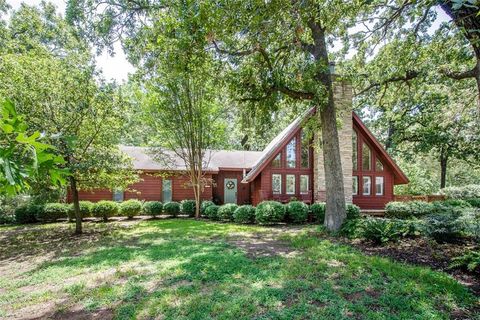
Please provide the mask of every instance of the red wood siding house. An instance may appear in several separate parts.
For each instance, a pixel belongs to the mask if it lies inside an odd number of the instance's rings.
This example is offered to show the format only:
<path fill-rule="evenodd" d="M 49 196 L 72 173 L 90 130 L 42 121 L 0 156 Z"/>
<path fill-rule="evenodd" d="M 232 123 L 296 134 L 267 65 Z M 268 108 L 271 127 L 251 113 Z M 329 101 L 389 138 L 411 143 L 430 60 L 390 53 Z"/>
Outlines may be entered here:
<path fill-rule="evenodd" d="M 262 152 L 250 151 L 209 150 L 206 155 L 209 159 L 205 174 L 209 182 L 202 192 L 202 200 L 213 200 L 218 203 L 257 204 L 264 200 L 274 200 L 285 202 L 296 199 L 309 203 L 315 202 L 314 167 L 312 141 L 306 141 L 302 129 L 302 125 L 306 119 L 314 114 L 313 109 L 294 121 L 277 136 Z M 353 167 L 352 173 L 353 187 L 353 203 L 364 209 L 383 209 L 386 203 L 394 200 L 393 185 L 408 183 L 408 179 L 356 114 L 352 112 L 352 133 Z M 79 195 L 81 200 L 91 200 L 89 201 L 132 199 L 166 201 L 180 201 L 186 199 L 194 199 L 193 189 L 189 186 L 184 164 L 170 152 L 162 151 L 165 157 L 170 157 L 169 165 L 161 164 L 156 149 L 122 146 L 122 150 L 134 159 L 134 168 L 142 171 L 141 180 L 131 186 L 126 190 L 113 192 L 109 190 L 81 191 Z M 70 194 L 67 200 L 71 200 Z"/>

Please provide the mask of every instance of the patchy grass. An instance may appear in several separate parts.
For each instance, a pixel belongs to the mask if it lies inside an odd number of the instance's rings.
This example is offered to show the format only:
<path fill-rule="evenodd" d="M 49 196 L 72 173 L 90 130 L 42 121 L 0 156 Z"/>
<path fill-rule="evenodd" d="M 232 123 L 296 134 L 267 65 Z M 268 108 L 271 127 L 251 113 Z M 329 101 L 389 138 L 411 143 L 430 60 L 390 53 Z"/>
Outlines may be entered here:
<path fill-rule="evenodd" d="M 332 243 L 317 236 L 312 228 L 267 228 L 179 219 L 128 222 L 98 223 L 86 223 L 84 236 L 71 236 L 73 226 L 66 223 L 7 228 L 0 228 L 0 318 L 46 317 L 60 319 L 85 317 L 107 319 L 209 319 L 319 319 L 427 319 L 474 318 L 473 309 L 479 300 L 448 275 L 425 268 L 396 263 L 384 258 L 366 256 L 348 246 Z M 282 254 L 253 254 L 250 250 L 262 250 L 267 253 L 278 249 Z M 296 254 L 287 254 L 286 245 Z M 249 239 L 256 245 L 247 246 Z M 264 236 L 268 241 L 260 241 Z"/>

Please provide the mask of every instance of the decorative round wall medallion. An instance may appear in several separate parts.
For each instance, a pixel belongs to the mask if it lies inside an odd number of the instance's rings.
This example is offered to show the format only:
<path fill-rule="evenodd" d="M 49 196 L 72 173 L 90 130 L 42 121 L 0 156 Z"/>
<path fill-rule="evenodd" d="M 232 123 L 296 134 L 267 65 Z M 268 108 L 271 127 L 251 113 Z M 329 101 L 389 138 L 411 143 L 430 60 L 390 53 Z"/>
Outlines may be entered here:
<path fill-rule="evenodd" d="M 236 184 L 232 181 L 228 181 L 226 184 L 227 189 L 234 189 L 235 185 Z"/>

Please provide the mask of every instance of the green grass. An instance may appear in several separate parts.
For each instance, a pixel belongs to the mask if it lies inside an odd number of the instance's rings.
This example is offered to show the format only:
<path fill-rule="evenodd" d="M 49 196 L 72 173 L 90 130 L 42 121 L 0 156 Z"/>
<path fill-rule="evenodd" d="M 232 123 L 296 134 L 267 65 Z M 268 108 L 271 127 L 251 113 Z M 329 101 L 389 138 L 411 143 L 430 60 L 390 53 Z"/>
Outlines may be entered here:
<path fill-rule="evenodd" d="M 366 319 L 448 319 L 451 313 L 469 309 L 479 301 L 448 275 L 425 268 L 405 265 L 382 258 L 366 256 L 347 246 L 334 244 L 311 232 L 312 227 L 306 227 L 310 232 L 279 236 L 301 253 L 288 257 L 276 256 L 254 259 L 226 241 L 231 234 L 239 237 L 271 231 L 267 228 L 176 219 L 146 221 L 133 224 L 107 223 L 85 223 L 86 235 L 79 237 L 71 237 L 73 225 L 53 224 L 0 229 L 1 260 L 0 265 L 0 317 L 25 316 L 34 310 L 38 316 L 55 312 L 67 312 L 71 309 L 81 309 L 88 313 L 109 308 L 117 319 L 147 319 L 151 318 L 174 319 L 337 319 L 361 318 Z"/>

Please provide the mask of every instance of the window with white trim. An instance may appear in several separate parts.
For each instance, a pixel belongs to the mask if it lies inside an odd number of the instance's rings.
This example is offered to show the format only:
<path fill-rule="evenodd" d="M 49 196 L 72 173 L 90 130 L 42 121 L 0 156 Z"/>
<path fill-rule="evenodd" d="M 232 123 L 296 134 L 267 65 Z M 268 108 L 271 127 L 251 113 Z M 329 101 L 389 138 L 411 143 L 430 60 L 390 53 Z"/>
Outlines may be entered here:
<path fill-rule="evenodd" d="M 358 195 L 358 176 L 353 176 L 352 179 L 352 195 Z"/>
<path fill-rule="evenodd" d="M 290 168 L 295 168 L 296 166 L 296 138 L 293 138 L 288 144 L 286 148 L 286 157 L 287 167 Z"/>
<path fill-rule="evenodd" d="M 287 174 L 286 177 L 286 194 L 295 194 L 295 175 L 289 174 Z"/>
<path fill-rule="evenodd" d="M 384 194 L 384 177 L 376 177 L 375 179 L 376 183 L 375 190 L 375 194 L 378 196 L 383 196 Z"/>
<path fill-rule="evenodd" d="M 308 194 L 309 188 L 309 175 L 300 175 L 300 194 Z"/>
<path fill-rule="evenodd" d="M 371 195 L 371 177 L 369 176 L 364 176 L 363 179 L 363 195 Z"/>
<path fill-rule="evenodd" d="M 275 194 L 281 194 L 282 178 L 281 174 L 272 174 L 272 193 Z"/>

